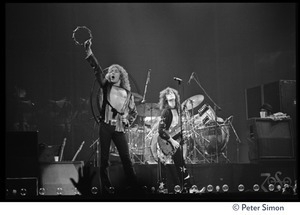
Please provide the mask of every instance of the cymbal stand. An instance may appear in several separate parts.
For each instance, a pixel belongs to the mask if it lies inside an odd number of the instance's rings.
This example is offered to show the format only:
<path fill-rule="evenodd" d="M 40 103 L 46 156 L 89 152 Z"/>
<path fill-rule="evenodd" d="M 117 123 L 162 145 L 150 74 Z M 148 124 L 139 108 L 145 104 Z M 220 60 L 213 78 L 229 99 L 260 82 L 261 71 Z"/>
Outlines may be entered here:
<path fill-rule="evenodd" d="M 216 154 L 218 154 L 218 135 L 217 128 L 218 130 L 217 117 L 217 111 L 220 111 L 221 109 L 213 100 L 206 92 L 205 90 L 200 84 L 197 79 L 199 78 L 196 77 L 195 79 L 195 76 L 192 76 L 192 77 L 200 88 L 202 89 L 205 94 L 214 105 L 215 119 L 214 118 L 215 124 L 215 128 L 216 144 Z M 216 158 L 216 162 L 218 163 L 218 155 Z M 196 76 L 198 75 L 195 72 Z"/>
<path fill-rule="evenodd" d="M 182 118 L 182 108 L 180 102 L 179 104 L 179 115 L 180 131 L 180 135 L 182 141 L 183 139 L 183 133 Z M 181 98 L 180 95 L 180 89 L 181 81 L 182 81 L 181 79 L 177 79 L 178 85 L 178 90 L 179 98 Z M 183 179 L 184 181 L 183 174 L 183 170 L 181 174 L 181 178 L 182 184 L 181 183 L 180 187 L 183 188 Z M 184 162 L 182 158 L 181 162 L 182 163 Z M 181 156 L 179 157 L 183 158 L 183 156 Z M 182 151 L 183 153 L 183 150 Z"/>
<path fill-rule="evenodd" d="M 232 116 L 230 116 L 225 122 L 228 120 L 229 124 L 233 131 L 236 137 L 237 147 L 237 163 L 239 163 L 239 146 L 241 143 L 241 141 L 237 133 L 232 124 L 231 119 L 232 118 L 234 117 Z"/>
<path fill-rule="evenodd" d="M 142 159 L 143 160 L 139 159 L 143 165 L 145 162 L 144 156 L 145 152 L 145 116 L 143 116 L 143 133 L 142 142 L 143 140 L 142 147 L 143 151 L 142 155 Z M 143 100 L 142 98 L 141 104 L 145 104 L 145 98 L 147 91 L 147 87 L 149 83 L 150 79 L 151 69 L 149 69 L 148 72 L 146 81 L 143 95 Z M 144 106 L 144 114 L 145 112 L 146 106 Z M 151 117 L 152 115 L 152 108 L 151 110 Z"/>
<path fill-rule="evenodd" d="M 94 149 L 89 157 L 88 161 L 89 161 L 91 157 L 95 154 L 97 156 L 94 156 L 93 165 L 95 167 L 99 167 L 99 138 L 97 138 L 90 146 L 91 149 L 92 147 L 96 149 L 95 150 Z"/>
<path fill-rule="evenodd" d="M 143 160 L 138 156 L 137 155 L 133 150 L 132 147 L 129 147 L 130 155 L 130 157 L 133 163 L 136 163 L 143 164 Z M 129 136 L 129 145 L 133 146 L 132 145 L 133 143 L 132 138 L 132 134 L 131 129 L 128 130 Z M 138 162 L 135 161 L 135 157 L 138 161 Z"/>
<path fill-rule="evenodd" d="M 201 155 L 203 157 L 204 161 L 205 162 L 209 162 L 208 160 L 203 153 L 200 152 L 196 146 L 196 139 L 195 130 L 194 132 L 195 125 L 193 115 L 194 117 L 194 111 L 193 102 L 192 100 L 188 100 L 191 102 L 192 106 L 192 133 L 193 139 L 192 137 L 193 141 L 193 148 L 192 150 L 187 157 L 191 163 L 192 164 L 196 164 L 197 162 L 196 157 L 197 159 L 197 153 Z M 184 108 L 183 106 L 184 110 L 186 108 L 186 104 Z M 192 159 L 190 157 L 191 155 Z"/>
<path fill-rule="evenodd" d="M 100 149 L 99 145 L 100 143 L 100 137 L 98 137 L 89 147 L 94 149 L 88 159 L 88 163 L 89 162 L 92 156 L 95 155 L 93 158 L 93 166 L 95 167 L 99 167 L 100 165 L 100 157 L 99 159 Z M 94 124 L 94 128 L 95 130 L 96 123 L 95 121 Z M 93 137 L 94 135 L 94 131 L 92 135 Z"/>

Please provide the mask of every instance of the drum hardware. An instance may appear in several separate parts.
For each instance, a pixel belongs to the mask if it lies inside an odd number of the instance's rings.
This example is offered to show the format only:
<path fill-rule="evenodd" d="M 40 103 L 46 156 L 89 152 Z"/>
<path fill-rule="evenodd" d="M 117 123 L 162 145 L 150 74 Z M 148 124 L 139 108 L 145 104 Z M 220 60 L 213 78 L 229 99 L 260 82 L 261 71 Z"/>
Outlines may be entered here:
<path fill-rule="evenodd" d="M 87 162 L 84 163 L 90 162 L 90 161 L 93 156 L 93 166 L 95 167 L 99 167 L 100 165 L 100 158 L 99 156 L 100 152 L 100 148 L 99 146 L 100 142 L 100 138 L 97 138 L 89 147 L 89 148 L 93 148 L 93 150 L 89 156 Z M 96 125 L 96 122 L 95 123 Z"/>
<path fill-rule="evenodd" d="M 228 122 L 236 137 L 237 147 L 237 163 L 239 163 L 239 144 L 241 144 L 241 141 L 237 133 L 232 124 L 232 120 L 233 116 L 228 117 L 225 121 L 226 122 Z"/>
<path fill-rule="evenodd" d="M 203 153 L 197 148 L 196 139 L 197 139 L 196 137 L 197 133 L 194 129 L 194 125 L 192 125 L 192 137 L 193 141 L 192 145 L 192 149 L 187 156 L 188 161 L 192 164 L 196 164 L 201 162 L 201 160 L 199 160 L 197 155 L 199 154 L 203 159 L 204 163 L 208 162 L 209 164 L 209 160 L 206 157 L 204 153 Z M 201 138 L 204 138 L 201 133 L 200 134 Z M 189 142 L 190 140 L 191 142 L 191 138 L 189 138 Z M 189 145 L 191 145 L 190 142 L 189 143 Z"/>
<path fill-rule="evenodd" d="M 137 107 L 136 105 L 137 111 L 139 116 L 142 117 L 142 129 L 137 128 L 137 129 L 134 135 L 135 139 L 134 140 L 133 138 L 132 127 L 129 131 L 129 147 L 131 156 L 133 160 L 133 162 L 135 162 L 134 158 L 138 158 L 138 162 L 139 162 L 143 164 L 144 163 L 145 151 L 146 147 L 145 146 L 145 139 L 146 130 L 145 117 L 148 116 L 154 116 L 154 110 L 153 112 L 154 105 L 150 103 L 149 104 L 145 104 L 145 98 L 147 90 L 147 87 L 150 80 L 150 77 L 151 69 L 149 69 L 145 85 L 143 96 L 140 95 L 136 93 L 133 93 L 135 100 L 135 102 L 140 102 L 140 103 Z M 142 151 L 139 149 L 137 145 L 139 144 L 142 143 L 142 148 L 141 146 Z M 142 138 L 140 138 L 140 134 L 142 134 Z M 139 156 L 137 155 L 141 155 L 141 159 Z M 137 141 L 136 138 L 137 138 L 139 139 Z M 138 137 L 135 136 L 138 135 Z"/>
<path fill-rule="evenodd" d="M 156 117 L 160 116 L 161 112 L 157 103 L 143 103 L 145 104 L 141 104 L 137 106 L 137 111 L 140 116 L 147 117 Z"/>
<path fill-rule="evenodd" d="M 186 160 L 190 163 L 193 164 L 199 163 L 200 162 L 197 155 L 199 154 L 204 161 L 205 162 L 209 162 L 209 161 L 201 151 L 197 148 L 197 144 L 195 142 L 196 138 L 195 136 L 196 134 L 194 130 L 195 126 L 195 122 L 193 117 L 192 119 L 188 119 L 186 121 L 186 127 L 188 131 L 186 131 L 186 135 L 184 136 L 188 137 L 190 147 L 191 146 L 192 148 L 193 149 L 189 152 L 187 152 Z M 185 114 L 189 110 L 193 111 L 192 112 L 192 116 L 193 116 L 194 110 L 194 108 L 198 106 L 204 100 L 204 96 L 202 95 L 196 95 L 189 98 L 182 103 L 182 108 Z M 191 144 L 191 138 L 189 138 L 192 135 L 193 143 Z M 192 122 L 190 126 L 189 127 L 189 122 L 191 120 Z M 192 127 L 191 128 L 191 129 L 188 128 Z M 185 117 L 188 118 L 190 117 Z"/>
<path fill-rule="evenodd" d="M 149 151 L 146 150 L 151 148 L 150 147 L 146 147 L 147 139 L 148 134 L 152 131 L 148 132 L 147 130 L 150 125 L 150 129 L 153 124 L 158 122 L 159 120 L 160 114 L 161 112 L 157 103 L 142 103 L 144 104 L 139 104 L 137 107 L 137 111 L 139 116 L 142 117 L 142 130 L 140 127 L 134 134 L 134 135 L 138 135 L 138 137 L 142 136 L 142 138 L 140 138 L 138 143 L 135 140 L 137 139 L 132 139 L 132 135 L 130 136 L 131 140 L 130 141 L 131 143 L 130 148 L 134 157 L 138 156 L 136 155 L 138 154 L 142 154 L 143 159 L 139 159 L 138 158 L 139 162 L 145 163 L 146 162 L 145 157 L 145 153 Z M 136 148 L 133 144 L 142 144 L 142 146 L 138 152 L 134 149 Z"/>
<path fill-rule="evenodd" d="M 134 95 L 134 102 L 141 102 L 143 98 L 142 96 L 137 93 L 133 92 L 132 93 L 133 97 Z"/>
<path fill-rule="evenodd" d="M 144 139 L 144 129 L 140 129 L 137 125 L 136 127 L 129 128 L 127 132 L 128 137 L 129 151 L 132 162 L 135 163 L 144 164 L 143 157 L 144 152 L 145 148 Z M 142 147 L 139 147 L 139 144 L 142 143 Z M 142 137 L 139 136 L 142 135 Z"/>
<path fill-rule="evenodd" d="M 193 116 L 188 120 L 189 128 L 191 128 L 189 132 L 191 137 L 193 137 L 189 140 L 194 142 L 193 143 L 189 142 L 192 149 L 189 153 L 188 160 L 191 164 L 199 162 L 197 159 L 197 155 L 200 154 L 203 159 L 201 162 L 217 162 L 216 155 L 223 155 L 226 160 L 230 162 L 226 155 L 223 151 L 226 149 L 229 138 L 229 127 L 228 120 L 229 118 L 224 121 L 221 117 L 217 117 L 217 124 L 215 118 L 215 113 L 209 105 L 205 104 L 199 109 L 198 114 Z"/>
<path fill-rule="evenodd" d="M 187 99 L 183 102 L 181 106 L 183 111 L 187 110 L 191 110 L 201 104 L 204 99 L 204 96 L 202 95 L 197 95 L 193 96 Z"/>
<path fill-rule="evenodd" d="M 215 115 L 215 120 L 213 121 L 217 122 L 217 116 L 216 112 L 221 110 L 221 109 L 213 100 L 207 93 L 203 87 L 202 87 L 197 79 L 197 75 L 195 72 L 194 75 L 191 76 L 191 79 L 195 80 L 195 81 L 197 84 L 203 91 L 207 97 L 214 105 L 214 110 L 213 108 Z M 215 126 L 215 136 L 216 136 L 215 140 L 216 150 L 215 150 L 217 155 L 218 151 L 218 139 L 217 124 Z M 216 162 L 218 163 L 218 155 L 217 158 Z"/>

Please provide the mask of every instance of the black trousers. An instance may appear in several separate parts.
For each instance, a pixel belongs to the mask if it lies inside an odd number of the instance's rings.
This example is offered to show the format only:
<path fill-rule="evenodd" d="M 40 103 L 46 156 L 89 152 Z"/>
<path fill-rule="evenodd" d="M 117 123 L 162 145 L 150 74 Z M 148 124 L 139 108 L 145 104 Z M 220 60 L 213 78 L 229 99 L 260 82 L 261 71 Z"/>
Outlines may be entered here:
<path fill-rule="evenodd" d="M 101 155 L 100 162 L 101 160 L 100 167 L 100 176 L 102 188 L 104 190 L 112 186 L 110 179 L 108 168 L 109 168 L 109 160 L 111 140 L 113 141 L 119 153 L 120 158 L 122 163 L 125 175 L 127 180 L 127 184 L 130 186 L 137 186 L 137 179 L 136 174 L 131 161 L 129 152 L 129 148 L 125 133 L 123 132 L 119 132 L 115 131 L 115 126 L 107 124 L 108 123 L 101 122 L 99 131 L 100 139 L 100 148 L 101 152 L 100 157 Z"/>
<path fill-rule="evenodd" d="M 177 176 L 181 187 L 183 185 L 186 186 L 190 186 L 190 179 L 183 156 L 183 148 L 181 144 L 180 146 L 172 157 L 173 161 L 174 161 L 174 165 L 176 169 Z M 161 166 L 161 173 L 162 179 L 161 179 L 165 184 L 167 179 L 166 176 L 166 166 L 162 164 L 160 164 Z"/>

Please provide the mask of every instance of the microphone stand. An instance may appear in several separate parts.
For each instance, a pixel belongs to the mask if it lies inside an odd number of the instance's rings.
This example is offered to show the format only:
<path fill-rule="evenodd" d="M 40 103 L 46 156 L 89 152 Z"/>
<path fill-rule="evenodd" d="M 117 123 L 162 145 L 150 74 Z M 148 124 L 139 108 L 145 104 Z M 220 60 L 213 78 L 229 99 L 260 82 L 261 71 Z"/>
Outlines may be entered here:
<path fill-rule="evenodd" d="M 216 163 L 218 163 L 218 135 L 217 130 L 218 126 L 217 121 L 217 111 L 220 111 L 221 109 L 213 100 L 206 92 L 205 90 L 198 81 L 196 77 L 195 79 L 194 75 L 192 78 L 194 79 L 198 86 L 202 89 L 205 94 L 214 105 L 215 117 L 214 122 L 215 120 L 215 129 L 216 145 Z"/>
<path fill-rule="evenodd" d="M 182 119 L 182 110 L 181 105 L 178 101 L 179 105 L 179 115 L 180 131 L 180 138 L 182 142 L 183 140 L 183 134 Z M 175 80 L 178 82 L 178 90 L 179 98 L 181 98 L 180 93 L 180 85 L 182 80 L 178 79 Z M 183 181 L 184 177 L 183 175 L 184 173 L 182 170 L 181 179 L 182 182 L 181 187 L 183 191 L 184 179 Z M 179 156 L 181 157 L 181 164 L 183 163 L 183 159 L 182 161 L 183 155 Z M 183 150 L 184 149 L 180 149 L 181 145 L 180 147 L 179 145 L 179 150 L 182 150 L 181 153 L 183 153 Z"/>
<path fill-rule="evenodd" d="M 146 105 L 144 105 L 144 109 L 143 124 L 143 147 L 142 145 L 143 149 L 143 159 L 144 157 L 146 145 L 145 142 L 145 119 Z M 149 69 L 148 72 L 147 78 L 145 86 L 143 96 L 143 100 L 142 98 L 141 104 L 145 104 L 145 98 L 147 91 L 147 87 L 150 80 L 150 77 L 151 69 Z M 152 120 L 152 108 L 151 110 L 151 122 Z M 142 159 L 142 163 L 146 162 L 144 161 L 146 160 Z"/>
<path fill-rule="evenodd" d="M 89 161 L 91 157 L 95 154 L 93 162 L 93 166 L 95 167 L 99 167 L 100 165 L 100 161 L 99 157 L 100 151 L 101 150 L 99 146 L 100 142 L 100 135 L 89 147 L 89 148 L 93 148 L 94 149 L 89 157 L 88 161 Z M 96 123 L 95 121 L 94 124 L 94 128 L 95 130 Z M 92 136 L 94 136 L 93 134 Z M 99 128 L 100 130 L 100 127 Z"/>
<path fill-rule="evenodd" d="M 231 120 L 229 119 L 230 117 L 228 118 L 229 120 L 228 121 L 236 137 L 237 147 L 237 163 L 239 163 L 239 146 L 241 143 L 241 141 L 237 133 L 232 124 Z"/>
<path fill-rule="evenodd" d="M 190 159 L 192 163 L 192 164 L 196 164 L 198 160 L 197 156 L 197 152 L 203 157 L 204 161 L 205 162 L 209 162 L 208 160 L 203 153 L 199 151 L 196 146 L 197 142 L 196 144 L 196 137 L 195 132 L 197 131 L 194 131 L 195 127 L 195 122 L 194 122 L 195 120 L 193 116 L 194 116 L 194 111 L 193 102 L 192 100 L 188 100 L 190 103 L 191 101 L 192 107 L 192 128 L 193 144 L 193 150 L 191 154 L 192 154 L 193 159 Z M 186 104 L 185 103 L 184 109 L 186 108 Z M 201 136 L 203 135 L 201 134 L 200 134 Z"/>

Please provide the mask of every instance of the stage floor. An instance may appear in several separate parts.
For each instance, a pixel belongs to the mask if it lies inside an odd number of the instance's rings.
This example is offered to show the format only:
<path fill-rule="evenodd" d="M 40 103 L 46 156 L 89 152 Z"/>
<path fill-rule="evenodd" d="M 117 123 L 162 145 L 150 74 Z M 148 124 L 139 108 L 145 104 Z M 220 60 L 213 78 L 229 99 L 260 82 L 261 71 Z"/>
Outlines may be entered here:
<path fill-rule="evenodd" d="M 175 168 L 173 164 L 166 165 L 167 177 L 165 194 L 157 193 L 158 172 L 157 164 L 134 164 L 134 168 L 138 177 L 139 182 L 143 188 L 137 192 L 130 190 L 126 190 L 125 178 L 123 168 L 121 164 L 115 164 L 110 166 L 110 176 L 112 184 L 115 189 L 115 193 L 108 195 L 102 195 L 100 191 L 99 168 L 91 166 L 90 169 L 91 173 L 96 171 L 96 176 L 93 181 L 91 186 L 91 190 L 96 188 L 97 192 L 88 196 L 78 195 L 74 191 L 74 187 L 70 181 L 71 176 L 76 178 L 77 170 L 83 162 L 59 162 L 43 164 L 40 169 L 40 175 L 37 179 L 37 187 L 33 187 L 34 192 L 25 196 L 11 195 L 5 196 L 8 201 L 29 199 L 35 201 L 67 201 L 71 200 L 78 201 L 174 201 L 299 201 L 299 196 L 292 193 L 282 194 L 282 188 L 286 184 L 294 186 L 298 176 L 296 160 L 269 160 L 264 162 L 239 164 L 235 163 L 226 163 L 188 164 L 187 168 L 191 176 L 191 184 L 197 186 L 199 190 L 204 187 L 206 192 L 200 193 L 179 193 L 175 194 L 174 187 L 180 183 L 176 178 Z M 270 183 L 274 185 L 274 190 L 270 192 L 269 187 Z M 240 185 L 244 187 L 243 191 L 238 190 Z M 223 185 L 227 186 L 228 190 L 223 190 Z M 254 190 L 255 184 L 259 190 Z M 61 189 L 59 194 L 57 194 L 57 189 Z M 211 192 L 207 187 L 212 186 Z M 39 191 L 44 188 L 43 194 Z M 217 187 L 221 188 L 218 191 Z"/>

